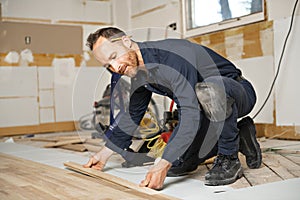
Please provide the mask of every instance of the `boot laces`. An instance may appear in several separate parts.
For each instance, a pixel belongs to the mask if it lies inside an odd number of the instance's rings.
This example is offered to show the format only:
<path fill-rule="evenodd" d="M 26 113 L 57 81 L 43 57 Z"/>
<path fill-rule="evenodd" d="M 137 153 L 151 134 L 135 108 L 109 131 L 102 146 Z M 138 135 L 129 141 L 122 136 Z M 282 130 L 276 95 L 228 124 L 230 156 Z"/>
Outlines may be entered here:
<path fill-rule="evenodd" d="M 227 155 L 219 154 L 214 161 L 213 168 L 221 168 L 225 170 L 229 169 L 228 168 L 229 165 L 230 167 L 231 159 L 232 159 L 230 155 Z"/>

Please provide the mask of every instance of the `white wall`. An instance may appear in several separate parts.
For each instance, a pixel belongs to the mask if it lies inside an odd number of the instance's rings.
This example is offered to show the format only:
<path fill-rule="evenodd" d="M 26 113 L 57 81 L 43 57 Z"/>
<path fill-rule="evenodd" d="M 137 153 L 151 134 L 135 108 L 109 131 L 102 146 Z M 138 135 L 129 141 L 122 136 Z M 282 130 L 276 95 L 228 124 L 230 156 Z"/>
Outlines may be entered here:
<path fill-rule="evenodd" d="M 50 20 L 50 23 L 55 23 L 63 20 L 70 21 L 77 21 L 86 22 L 87 24 L 82 25 L 84 30 L 83 39 L 84 44 L 89 33 L 94 31 L 101 27 L 110 25 L 111 24 L 120 27 L 128 33 L 133 35 L 133 39 L 138 41 L 163 39 L 167 37 L 181 38 L 181 25 L 180 0 L 121 0 L 101 1 L 83 0 L 54 0 L 50 1 L 46 0 L 0 0 L 2 7 L 2 14 L 3 18 L 16 18 Z M 255 120 L 256 122 L 269 123 L 273 123 L 273 107 L 276 107 L 276 117 L 278 125 L 300 125 L 299 107 L 295 106 L 300 98 L 299 89 L 297 90 L 299 69 L 297 59 L 297 52 L 299 52 L 300 43 L 296 35 L 299 35 L 299 17 L 296 17 L 293 32 L 289 41 L 282 65 L 276 88 L 271 98 L 263 111 Z M 295 0 L 267 0 L 267 8 L 268 20 L 274 20 L 274 52 L 273 56 L 234 60 L 241 68 L 246 76 L 250 78 L 257 89 L 258 97 L 258 101 L 257 106 L 261 105 L 267 93 L 275 72 L 278 62 L 283 43 L 288 27 L 292 10 Z M 85 69 L 83 73 L 85 78 L 81 77 L 80 80 L 84 80 L 90 76 L 95 80 L 97 78 L 95 69 Z M 75 91 L 78 97 L 88 95 L 90 100 L 91 95 L 80 89 L 77 89 L 82 92 Z M 175 22 L 178 26 L 176 31 L 165 28 L 170 24 Z M 51 120 L 51 112 L 46 108 L 42 112 L 48 113 L 44 120 Z M 158 99 L 159 104 L 166 109 L 168 108 L 164 99 Z M 79 115 L 89 108 L 87 106 L 82 110 L 77 112 Z M 88 22 L 94 22 L 103 23 L 103 25 L 94 25 Z M 42 96 L 50 96 L 49 92 L 43 92 Z M 87 83 L 88 87 L 92 87 L 94 83 Z M 300 16 L 300 10 L 298 5 L 297 15 Z M 83 104 L 77 99 L 76 101 L 82 106 Z M 109 81 L 106 79 L 104 85 Z"/>
<path fill-rule="evenodd" d="M 52 1 L 44 0 L 0 0 L 0 2 L 2 5 L 2 17 L 20 18 L 35 19 L 49 20 L 53 23 L 63 20 L 73 21 L 90 22 L 95 22 L 112 23 L 111 18 L 111 5 L 110 1 L 101 1 L 67 0 L 50 0 Z"/>
<path fill-rule="evenodd" d="M 132 0 L 131 8 L 132 12 L 131 17 L 131 27 L 134 37 L 138 40 L 144 41 L 145 40 L 158 40 L 168 38 L 180 38 L 181 36 L 180 29 L 181 31 L 181 17 L 179 0 L 163 0 L 159 1 L 157 0 L 153 1 L 141 0 Z M 176 23 L 177 27 L 175 31 L 167 27 L 172 23 Z"/>
<path fill-rule="evenodd" d="M 265 45 L 273 45 L 274 49 L 273 56 L 267 56 L 248 59 L 233 59 L 242 70 L 244 75 L 252 82 L 256 89 L 258 98 L 256 106 L 250 114 L 252 116 L 256 113 L 266 98 L 275 74 L 284 39 L 286 35 L 291 15 L 295 0 L 281 1 L 283 0 L 267 0 L 267 20 L 274 20 L 274 35 L 273 44 L 262 44 Z M 300 90 L 295 89 L 298 84 L 297 77 L 299 73 L 299 68 L 297 65 L 296 55 L 300 50 L 300 42 L 296 36 L 299 35 L 299 17 L 296 17 L 293 32 L 288 45 L 282 65 L 282 69 L 275 88 L 268 102 L 259 115 L 255 118 L 255 122 L 260 123 L 273 123 L 273 111 L 276 107 L 276 120 L 277 125 L 299 125 L 300 121 L 300 114 L 299 106 L 295 106 L 300 98 Z M 180 32 L 181 28 L 181 17 L 179 0 L 148 1 L 144 0 L 131 0 L 131 7 L 132 14 L 131 23 L 131 28 L 135 34 L 132 34 L 139 40 L 152 40 L 163 39 L 165 36 L 164 32 L 166 26 L 173 22 L 177 22 L 177 31 Z M 180 37 L 180 33 L 169 32 L 168 37 L 172 34 L 176 37 Z M 296 14 L 300 15 L 299 4 Z M 262 46 L 262 50 L 267 49 Z"/>

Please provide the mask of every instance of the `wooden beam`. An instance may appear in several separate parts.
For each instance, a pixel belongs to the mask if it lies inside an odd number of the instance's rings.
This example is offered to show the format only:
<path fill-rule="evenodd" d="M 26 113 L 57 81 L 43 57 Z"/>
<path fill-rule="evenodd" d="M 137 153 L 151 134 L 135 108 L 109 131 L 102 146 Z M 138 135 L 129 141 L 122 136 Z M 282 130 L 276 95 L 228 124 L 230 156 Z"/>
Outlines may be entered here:
<path fill-rule="evenodd" d="M 268 138 L 277 139 L 287 139 L 300 140 L 300 134 L 297 134 L 295 128 L 296 130 L 295 126 L 276 126 L 276 124 L 274 123 L 272 124 L 256 124 L 257 134 L 258 132 L 257 136 L 262 137 L 260 136 L 264 136 Z"/>
<path fill-rule="evenodd" d="M 75 126 L 75 122 L 71 121 L 72 122 L 62 122 L 48 123 L 30 126 L 24 126 L 8 127 L 4 127 L 0 128 L 0 137 L 5 136 L 11 136 L 29 134 L 47 133 L 52 132 L 71 131 L 72 131 L 76 130 Z"/>

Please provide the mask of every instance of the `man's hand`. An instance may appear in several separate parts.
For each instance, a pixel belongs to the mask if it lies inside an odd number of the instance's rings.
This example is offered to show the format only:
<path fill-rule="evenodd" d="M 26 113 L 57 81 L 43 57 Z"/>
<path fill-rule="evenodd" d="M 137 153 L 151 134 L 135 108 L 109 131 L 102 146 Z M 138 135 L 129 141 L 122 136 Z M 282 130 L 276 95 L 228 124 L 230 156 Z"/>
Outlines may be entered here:
<path fill-rule="evenodd" d="M 113 153 L 113 151 L 106 147 L 103 147 L 100 151 L 90 158 L 87 164 L 83 165 L 83 167 L 87 168 L 91 168 L 95 169 L 100 170 L 102 171 L 107 161 Z"/>
<path fill-rule="evenodd" d="M 140 186 L 144 187 L 148 187 L 154 189 L 162 189 L 164 181 L 166 177 L 167 173 L 171 166 L 171 163 L 166 160 L 162 159 L 158 162 L 158 163 L 153 166 L 148 172 L 145 178 L 140 184 Z"/>

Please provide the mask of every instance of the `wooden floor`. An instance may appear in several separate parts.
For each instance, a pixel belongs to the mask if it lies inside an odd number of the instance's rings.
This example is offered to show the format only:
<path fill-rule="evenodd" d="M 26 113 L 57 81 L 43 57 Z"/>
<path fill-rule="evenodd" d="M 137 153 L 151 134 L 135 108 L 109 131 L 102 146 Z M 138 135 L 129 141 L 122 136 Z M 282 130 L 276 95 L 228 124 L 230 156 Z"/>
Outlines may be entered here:
<path fill-rule="evenodd" d="M 105 200 L 120 199 L 143 199 L 160 200 L 175 199 L 161 194 L 149 194 L 116 184 L 112 182 L 101 179 L 92 178 L 78 173 L 53 167 L 35 162 L 0 153 L 0 199 L 70 199 L 101 199 Z"/>
<path fill-rule="evenodd" d="M 263 162 L 262 166 L 258 169 L 249 169 L 245 162 L 245 157 L 240 154 L 240 158 L 244 170 L 244 174 L 242 178 L 229 186 L 236 188 L 244 188 L 268 183 L 273 182 L 300 177 L 300 141 L 296 141 L 282 140 L 259 138 L 259 142 L 261 146 L 263 153 Z M 204 181 L 204 176 L 211 166 L 211 164 L 207 164 L 205 165 L 200 165 L 197 170 L 194 174 L 190 175 L 190 178 L 201 180 Z M 15 142 L 29 145 L 42 147 L 47 143 L 38 141 L 33 141 L 29 138 L 14 138 Z M 35 139 L 41 137 L 46 138 L 54 138 L 53 134 L 44 134 L 42 135 L 36 135 Z M 89 156 L 91 152 L 80 152 L 68 151 L 79 154 Z M 60 133 L 66 135 L 75 134 L 73 133 Z M 89 135 L 84 135 L 87 137 Z M 94 149 L 99 149 L 99 147 Z"/>
<path fill-rule="evenodd" d="M 300 177 L 300 141 L 274 140 L 270 140 L 262 138 L 259 138 L 259 142 L 261 146 L 262 152 L 262 166 L 258 169 L 249 169 L 247 166 L 244 155 L 239 154 L 240 161 L 241 161 L 244 172 L 243 177 L 232 184 L 230 186 L 234 188 L 244 188 L 278 181 Z M 195 173 L 190 177 L 204 181 L 204 176 L 207 171 L 211 168 L 212 164 L 208 164 L 204 165 L 200 165 Z"/>

